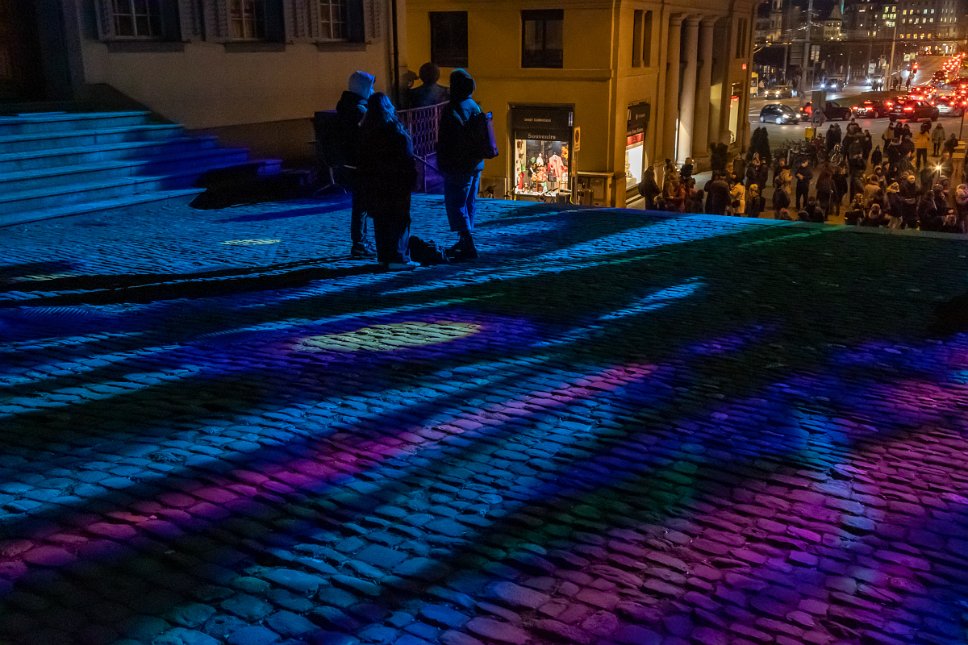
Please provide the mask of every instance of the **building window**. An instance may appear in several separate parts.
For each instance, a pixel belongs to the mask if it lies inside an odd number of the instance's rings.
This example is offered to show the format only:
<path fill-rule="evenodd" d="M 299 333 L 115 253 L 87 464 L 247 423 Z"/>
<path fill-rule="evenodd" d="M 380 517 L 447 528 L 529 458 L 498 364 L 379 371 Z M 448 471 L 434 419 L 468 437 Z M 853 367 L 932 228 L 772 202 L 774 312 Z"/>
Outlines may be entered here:
<path fill-rule="evenodd" d="M 319 12 L 319 39 L 323 41 L 335 41 L 346 40 L 348 36 L 347 12 L 346 0 L 318 0 Z"/>
<path fill-rule="evenodd" d="M 632 67 L 638 67 L 642 65 L 642 48 L 643 36 L 642 38 L 644 10 L 635 10 L 633 18 L 632 53 Z"/>
<path fill-rule="evenodd" d="M 264 0 L 230 0 L 230 11 L 231 37 L 235 40 L 264 40 L 266 36 L 266 4 Z"/>
<path fill-rule="evenodd" d="M 441 67 L 466 67 L 468 63 L 468 27 L 467 12 L 430 12 L 431 36 L 431 61 Z"/>
<path fill-rule="evenodd" d="M 653 27 L 653 11 L 650 10 L 645 12 L 643 26 L 643 41 L 642 48 L 643 64 L 646 66 L 652 66 L 652 49 Z"/>
<path fill-rule="evenodd" d="M 162 34 L 161 21 L 161 16 L 158 6 L 158 0 L 113 0 L 112 6 L 113 16 L 114 35 L 118 38 L 130 38 L 153 39 L 160 38 Z"/>
<path fill-rule="evenodd" d="M 522 14 L 522 68 L 563 68 L 563 10 L 524 10 Z"/>

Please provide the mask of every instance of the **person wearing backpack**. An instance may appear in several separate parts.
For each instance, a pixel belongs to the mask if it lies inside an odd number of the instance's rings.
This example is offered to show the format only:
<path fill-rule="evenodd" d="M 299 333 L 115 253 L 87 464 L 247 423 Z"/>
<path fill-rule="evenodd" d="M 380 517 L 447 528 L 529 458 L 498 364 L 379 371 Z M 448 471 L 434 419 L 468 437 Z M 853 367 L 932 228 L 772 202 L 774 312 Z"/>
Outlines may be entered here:
<path fill-rule="evenodd" d="M 372 258 L 375 254 L 367 238 L 366 212 L 358 185 L 357 168 L 360 144 L 360 127 L 367 110 L 367 99 L 372 95 L 375 76 L 363 71 L 355 71 L 349 78 L 347 90 L 343 92 L 336 107 L 342 157 L 342 164 L 334 169 L 337 182 L 351 193 L 351 216 L 350 233 L 352 246 L 351 257 L 355 259 Z"/>
<path fill-rule="evenodd" d="M 450 101 L 440 116 L 437 150 L 438 167 L 444 177 L 444 196 L 446 212 L 450 229 L 459 235 L 459 241 L 448 249 L 448 255 L 455 260 L 473 259 L 479 257 L 473 238 L 476 199 L 479 188 L 481 172 L 484 166 L 482 153 L 473 121 L 476 115 L 483 113 L 480 107 L 471 97 L 476 87 L 474 80 L 466 70 L 458 68 L 450 74 Z"/>

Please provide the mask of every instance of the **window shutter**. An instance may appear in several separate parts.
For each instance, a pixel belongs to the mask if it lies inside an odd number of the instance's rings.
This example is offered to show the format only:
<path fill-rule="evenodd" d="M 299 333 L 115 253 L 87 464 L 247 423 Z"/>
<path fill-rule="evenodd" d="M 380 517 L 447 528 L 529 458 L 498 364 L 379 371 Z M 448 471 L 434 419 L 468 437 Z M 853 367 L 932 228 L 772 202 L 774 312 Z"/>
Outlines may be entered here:
<path fill-rule="evenodd" d="M 312 34 L 309 28 L 310 24 L 310 4 L 309 0 L 288 0 L 286 8 L 286 30 L 287 38 L 291 41 L 306 41 L 311 40 Z"/>
<path fill-rule="evenodd" d="M 384 25 L 385 21 L 384 8 L 382 0 L 364 0 L 366 12 L 365 19 L 365 42 L 372 42 L 381 40 L 383 36 Z"/>
<path fill-rule="evenodd" d="M 213 42 L 224 42 L 229 40 L 230 29 L 228 0 L 202 0 L 202 5 L 204 13 L 202 17 L 206 39 Z"/>
<path fill-rule="evenodd" d="M 306 32 L 308 37 L 314 40 L 318 40 L 320 38 L 319 27 L 320 20 L 318 0 L 303 0 L 306 4 L 306 13 L 307 27 Z"/>
<path fill-rule="evenodd" d="M 282 0 L 266 0 L 265 9 L 266 13 L 265 38 L 267 41 L 281 43 L 286 41 L 286 24 L 284 4 Z"/>
<path fill-rule="evenodd" d="M 114 25 L 112 0 L 94 0 L 98 38 L 101 40 L 113 40 L 116 36 Z"/>
<path fill-rule="evenodd" d="M 365 12 L 364 5 L 368 0 L 347 0 L 347 20 L 348 40 L 352 42 L 365 42 L 366 38 Z"/>
<path fill-rule="evenodd" d="M 177 0 L 181 41 L 189 41 L 197 39 L 201 36 L 202 30 L 198 13 L 198 6 L 195 0 Z"/>
<path fill-rule="evenodd" d="M 180 8 L 176 3 L 170 2 L 163 2 L 158 5 L 160 12 L 161 39 L 165 41 L 178 42 L 183 41 L 182 30 L 180 15 Z"/>

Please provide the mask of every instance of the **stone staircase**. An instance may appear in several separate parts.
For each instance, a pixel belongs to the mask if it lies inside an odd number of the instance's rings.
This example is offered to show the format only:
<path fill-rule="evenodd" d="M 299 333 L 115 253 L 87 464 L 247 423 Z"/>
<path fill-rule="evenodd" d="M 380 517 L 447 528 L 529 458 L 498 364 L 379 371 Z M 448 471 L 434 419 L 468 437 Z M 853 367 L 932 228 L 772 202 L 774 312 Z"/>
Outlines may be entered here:
<path fill-rule="evenodd" d="M 121 112 L 42 112 L 0 117 L 0 227 L 38 220 L 127 207 L 169 199 L 188 200 L 204 190 L 194 186 L 199 177 L 207 171 L 252 163 L 247 149 L 221 147 L 215 137 L 188 136 L 182 126 L 152 122 L 147 111 Z M 259 162 L 259 175 L 272 175 L 280 172 L 281 164 L 277 159 Z"/>

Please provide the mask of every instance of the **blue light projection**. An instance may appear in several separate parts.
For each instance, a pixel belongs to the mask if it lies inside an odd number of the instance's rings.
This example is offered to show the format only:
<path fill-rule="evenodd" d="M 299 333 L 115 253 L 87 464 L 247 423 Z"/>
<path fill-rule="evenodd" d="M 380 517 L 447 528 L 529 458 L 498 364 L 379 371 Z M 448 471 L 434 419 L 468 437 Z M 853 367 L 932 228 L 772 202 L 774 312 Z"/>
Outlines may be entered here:
<path fill-rule="evenodd" d="M 188 290 L 190 274 L 57 278 L 48 289 L 0 291 L 0 320 L 9 334 L 0 346 L 0 641 L 59 642 L 67 629 L 89 642 L 271 638 L 263 629 L 295 642 L 614 642 L 618 643 L 767 641 L 783 635 L 791 642 L 959 642 L 968 548 L 963 536 L 968 496 L 968 334 L 927 338 L 924 305 L 957 290 L 952 284 L 919 282 L 925 293 L 860 298 L 854 289 L 835 291 L 802 277 L 810 269 L 839 284 L 880 275 L 863 254 L 875 236 L 810 234 L 795 226 L 760 227 L 728 218 L 654 219 L 624 212 L 526 213 L 503 225 L 499 210 L 480 229 L 499 260 L 390 275 L 349 269 L 321 272 L 309 260 L 202 275 L 211 295 Z M 242 211 L 215 219 L 203 245 L 248 256 L 262 248 L 295 253 L 271 216 Z M 922 255 L 891 247 L 897 274 L 921 277 Z M 279 244 L 232 246 L 220 240 L 278 240 Z M 942 240 L 924 240 L 941 255 L 959 252 Z M 791 263 L 797 287 L 772 268 Z M 253 288 L 251 277 L 272 278 L 265 288 Z"/>

